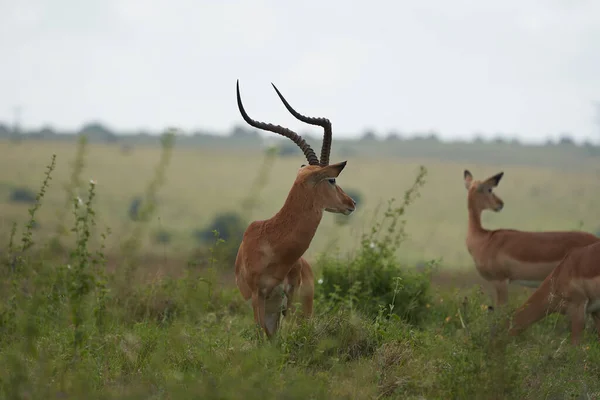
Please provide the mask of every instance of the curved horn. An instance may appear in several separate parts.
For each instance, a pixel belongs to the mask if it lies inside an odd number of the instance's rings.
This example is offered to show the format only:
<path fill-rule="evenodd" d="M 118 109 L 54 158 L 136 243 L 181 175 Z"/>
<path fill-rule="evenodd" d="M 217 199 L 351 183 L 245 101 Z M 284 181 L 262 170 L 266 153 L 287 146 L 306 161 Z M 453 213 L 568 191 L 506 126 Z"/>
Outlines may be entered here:
<path fill-rule="evenodd" d="M 272 85 L 283 103 L 289 112 L 296 118 L 301 121 L 312 125 L 321 126 L 324 130 L 323 141 L 321 151 L 320 165 L 325 166 L 329 165 L 329 157 L 331 149 L 332 133 L 332 126 L 330 120 L 326 118 L 310 117 L 304 116 L 293 109 L 273 83 Z"/>
<path fill-rule="evenodd" d="M 319 161 L 314 151 L 309 145 L 301 136 L 290 130 L 281 126 L 257 121 L 251 119 L 246 112 L 242 104 L 239 87 L 239 79 L 236 83 L 237 98 L 237 102 L 239 110 L 244 120 L 250 125 L 256 128 L 276 133 L 291 139 L 302 150 L 310 165 L 319 165 Z"/>

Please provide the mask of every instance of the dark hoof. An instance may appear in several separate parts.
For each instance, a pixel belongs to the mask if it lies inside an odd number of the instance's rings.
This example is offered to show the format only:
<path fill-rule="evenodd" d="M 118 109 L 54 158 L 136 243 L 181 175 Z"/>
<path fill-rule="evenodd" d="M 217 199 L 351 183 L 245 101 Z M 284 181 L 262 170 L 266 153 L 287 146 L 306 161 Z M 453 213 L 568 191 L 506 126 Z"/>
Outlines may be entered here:
<path fill-rule="evenodd" d="M 494 311 L 494 307 L 490 305 L 487 307 L 487 309 L 489 312 L 493 312 Z"/>

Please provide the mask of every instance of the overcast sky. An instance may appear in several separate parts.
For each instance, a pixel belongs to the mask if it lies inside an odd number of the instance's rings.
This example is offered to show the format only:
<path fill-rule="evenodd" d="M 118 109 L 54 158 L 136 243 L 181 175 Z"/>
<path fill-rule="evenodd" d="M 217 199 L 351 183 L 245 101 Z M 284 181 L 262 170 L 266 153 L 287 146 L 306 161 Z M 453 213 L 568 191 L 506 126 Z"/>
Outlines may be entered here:
<path fill-rule="evenodd" d="M 404 133 L 435 130 L 444 138 L 473 136 L 478 131 L 489 137 L 501 133 L 531 141 L 545 140 L 566 131 L 578 138 L 600 137 L 600 128 L 594 124 L 593 101 L 600 101 L 600 0 L 509 0 L 497 1 L 435 0 L 350 2 L 339 0 L 278 1 L 274 0 L 0 0 L 0 121 L 13 122 L 15 105 L 22 105 L 22 124 L 29 128 L 48 124 L 58 128 L 76 129 L 90 120 L 98 120 L 117 130 L 160 130 L 172 124 L 186 130 L 203 129 L 225 131 L 242 122 L 235 101 L 235 82 L 238 77 L 245 106 L 251 117 L 311 132 L 287 113 L 269 83 L 273 82 L 300 113 L 331 118 L 335 135 L 358 135 L 370 128 L 383 135 L 394 129 Z"/>

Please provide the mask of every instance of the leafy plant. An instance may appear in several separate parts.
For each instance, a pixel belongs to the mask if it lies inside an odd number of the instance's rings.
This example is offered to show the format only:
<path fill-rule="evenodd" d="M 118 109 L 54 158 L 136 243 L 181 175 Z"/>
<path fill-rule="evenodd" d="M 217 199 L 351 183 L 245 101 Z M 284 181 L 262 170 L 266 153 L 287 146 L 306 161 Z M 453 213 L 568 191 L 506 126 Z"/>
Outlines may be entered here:
<path fill-rule="evenodd" d="M 426 169 L 421 167 L 413 185 L 406 192 L 402 203 L 398 206 L 394 205 L 395 199 L 391 199 L 381 219 L 375 223 L 368 233 L 363 234 L 358 251 L 352 258 L 346 260 L 324 256 L 318 263 L 322 270 L 322 283 L 318 285 L 318 294 L 328 301 L 336 305 L 342 304 L 351 308 L 357 308 L 374 318 L 379 315 L 382 307 L 389 307 L 389 312 L 413 323 L 419 323 L 426 313 L 426 305 L 430 300 L 428 275 L 401 267 L 396 256 L 397 251 L 406 234 L 404 229 L 405 221 L 401 219 L 407 208 L 418 196 L 418 190 L 425 182 Z"/>

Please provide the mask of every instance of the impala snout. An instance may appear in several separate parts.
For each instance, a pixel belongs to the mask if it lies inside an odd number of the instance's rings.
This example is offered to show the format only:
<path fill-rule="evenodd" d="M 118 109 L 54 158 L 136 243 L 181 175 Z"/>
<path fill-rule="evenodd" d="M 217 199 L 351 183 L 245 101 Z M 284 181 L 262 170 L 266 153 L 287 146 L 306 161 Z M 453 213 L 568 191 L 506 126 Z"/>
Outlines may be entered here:
<path fill-rule="evenodd" d="M 349 215 L 353 213 L 355 211 L 356 207 L 356 201 L 350 197 L 349 198 L 350 202 L 351 200 L 351 205 L 349 205 L 344 213 L 344 215 Z"/>
<path fill-rule="evenodd" d="M 343 203 L 345 207 L 345 209 L 341 212 L 345 215 L 349 215 L 353 213 L 355 211 L 356 207 L 356 203 L 354 199 L 349 196 L 344 192 L 340 190 L 342 195 L 343 195 Z"/>
<path fill-rule="evenodd" d="M 504 205 L 504 203 L 501 199 L 496 196 L 495 196 L 494 200 L 494 204 L 492 208 L 495 212 L 499 212 L 503 209 Z"/>
<path fill-rule="evenodd" d="M 333 213 L 337 213 L 345 215 L 349 215 L 355 211 L 356 207 L 356 202 L 349 196 L 338 186 L 336 189 L 337 193 L 335 206 L 331 207 L 325 207 L 325 211 Z"/>

